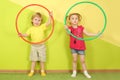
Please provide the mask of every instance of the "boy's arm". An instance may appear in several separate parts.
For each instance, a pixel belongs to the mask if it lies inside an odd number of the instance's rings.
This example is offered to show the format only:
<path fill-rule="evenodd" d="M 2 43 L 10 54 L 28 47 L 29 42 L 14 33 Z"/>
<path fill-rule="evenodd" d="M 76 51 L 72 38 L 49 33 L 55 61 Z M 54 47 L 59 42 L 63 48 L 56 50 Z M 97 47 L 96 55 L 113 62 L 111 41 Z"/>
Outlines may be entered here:
<path fill-rule="evenodd" d="M 50 11 L 48 21 L 46 22 L 46 26 L 49 26 L 51 23 L 52 18 L 51 18 L 53 15 L 52 11 L 51 13 Z"/>
<path fill-rule="evenodd" d="M 19 37 L 27 37 L 28 35 L 29 34 L 25 34 L 19 33 L 19 35 L 18 33 Z"/>

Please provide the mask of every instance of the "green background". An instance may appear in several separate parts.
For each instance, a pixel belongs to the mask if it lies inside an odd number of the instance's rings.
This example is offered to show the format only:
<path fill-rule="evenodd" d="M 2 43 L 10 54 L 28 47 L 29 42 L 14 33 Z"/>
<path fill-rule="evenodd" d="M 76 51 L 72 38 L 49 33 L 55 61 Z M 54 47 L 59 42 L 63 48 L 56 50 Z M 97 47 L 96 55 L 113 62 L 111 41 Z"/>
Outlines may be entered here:
<path fill-rule="evenodd" d="M 27 43 L 18 37 L 15 27 L 15 22 L 16 16 L 19 10 L 23 7 L 14 3 L 13 3 L 8 0 L 2 0 L 0 3 L 0 11 L 1 9 L 0 16 L 0 70 L 29 70 L 30 68 L 29 54 L 30 50 L 30 44 Z M 55 27 L 54 32 L 50 39 L 46 42 L 47 48 L 47 55 L 46 70 L 71 70 L 72 68 L 72 62 L 71 64 L 72 58 L 69 46 L 69 37 L 64 29 L 63 25 L 64 24 L 56 20 L 55 21 Z M 120 63 L 119 65 L 120 57 L 119 59 L 120 53 L 120 47 L 117 46 L 106 41 L 104 41 L 99 38 L 91 41 L 87 41 L 86 44 L 87 49 L 86 52 L 86 60 L 87 68 L 90 70 L 119 70 L 120 68 Z M 27 15 L 27 13 L 31 12 L 32 14 L 32 11 L 28 10 L 26 10 L 26 12 L 24 16 L 21 16 L 21 20 L 24 19 L 23 23 L 20 21 L 21 24 L 19 25 L 23 26 L 30 25 L 29 20 L 27 21 L 28 17 L 29 19 L 29 15 Z M 24 31 L 27 29 L 23 27 L 19 28 Z M 81 69 L 81 67 L 82 66 L 78 65 L 78 69 Z M 39 68 L 38 64 L 37 66 L 37 70 Z M 24 22 L 25 20 L 28 22 Z M 78 64 L 80 64 L 79 61 Z"/>

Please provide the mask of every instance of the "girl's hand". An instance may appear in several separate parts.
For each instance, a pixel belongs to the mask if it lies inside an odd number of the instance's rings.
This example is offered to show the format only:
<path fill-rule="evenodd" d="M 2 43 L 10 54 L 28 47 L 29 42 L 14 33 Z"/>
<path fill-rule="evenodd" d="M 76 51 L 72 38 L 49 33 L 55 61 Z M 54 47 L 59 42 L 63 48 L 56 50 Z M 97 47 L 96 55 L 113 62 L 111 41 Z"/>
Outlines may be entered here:
<path fill-rule="evenodd" d="M 64 28 L 69 30 L 71 33 L 71 30 L 67 27 L 69 26 L 65 25 Z"/>
<path fill-rule="evenodd" d="M 102 35 L 101 34 L 100 30 L 97 35 L 99 35 L 100 40 L 101 39 L 105 37 Z"/>
<path fill-rule="evenodd" d="M 98 31 L 96 35 L 96 36 L 102 33 L 99 31 Z"/>
<path fill-rule="evenodd" d="M 68 26 L 66 25 L 63 27 L 66 29 L 68 29 Z"/>

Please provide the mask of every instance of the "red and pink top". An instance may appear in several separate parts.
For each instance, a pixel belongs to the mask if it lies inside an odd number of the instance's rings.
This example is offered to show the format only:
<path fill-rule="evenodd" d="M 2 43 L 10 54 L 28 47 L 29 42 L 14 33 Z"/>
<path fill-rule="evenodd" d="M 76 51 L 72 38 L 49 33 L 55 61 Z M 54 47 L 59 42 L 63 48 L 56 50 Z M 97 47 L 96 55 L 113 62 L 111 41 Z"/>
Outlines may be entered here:
<path fill-rule="evenodd" d="M 79 40 L 75 38 L 70 35 L 70 48 L 80 50 L 85 50 L 86 49 L 84 40 Z M 73 28 L 71 25 L 69 28 L 72 34 L 76 36 L 76 37 L 83 38 L 83 33 L 84 27 L 82 26 L 78 26 L 77 28 Z"/>

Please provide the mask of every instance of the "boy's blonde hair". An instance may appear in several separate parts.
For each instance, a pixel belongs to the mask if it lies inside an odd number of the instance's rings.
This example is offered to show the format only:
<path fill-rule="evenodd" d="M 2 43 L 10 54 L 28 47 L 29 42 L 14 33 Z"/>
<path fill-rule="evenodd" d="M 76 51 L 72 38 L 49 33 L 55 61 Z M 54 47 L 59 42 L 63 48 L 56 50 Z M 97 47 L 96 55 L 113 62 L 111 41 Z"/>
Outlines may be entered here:
<path fill-rule="evenodd" d="M 68 17 L 67 15 L 67 23 L 70 24 L 70 17 L 73 15 L 77 15 L 78 16 L 78 20 L 81 21 L 82 17 L 79 13 L 71 13 L 71 15 L 70 13 Z"/>
<path fill-rule="evenodd" d="M 31 20 L 32 20 L 36 17 L 38 17 L 42 19 L 42 16 L 40 12 L 36 12 L 36 13 L 32 15 Z M 31 22 L 32 24 L 34 23 L 32 22 Z"/>

